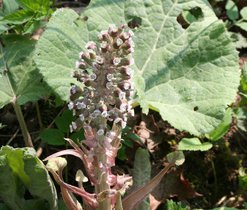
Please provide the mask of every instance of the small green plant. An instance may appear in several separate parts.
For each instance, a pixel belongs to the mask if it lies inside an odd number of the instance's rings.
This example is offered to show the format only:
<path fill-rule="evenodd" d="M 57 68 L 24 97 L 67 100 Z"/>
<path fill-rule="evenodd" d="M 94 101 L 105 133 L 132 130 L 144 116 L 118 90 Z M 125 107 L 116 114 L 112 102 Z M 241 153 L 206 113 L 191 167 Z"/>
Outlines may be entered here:
<path fill-rule="evenodd" d="M 247 7 L 242 8 L 239 12 L 239 10 L 237 6 L 234 1 L 230 0 L 228 0 L 225 7 L 226 9 L 228 18 L 229 18 L 232 22 L 230 26 L 231 27 L 234 25 L 239 27 L 244 30 L 247 31 Z M 241 16 L 241 18 L 238 17 Z"/>
<path fill-rule="evenodd" d="M 181 202 L 177 202 L 177 203 L 171 200 L 167 200 L 166 207 L 167 210 L 189 210 L 189 207 L 185 206 L 187 205 L 181 204 Z"/>
<path fill-rule="evenodd" d="M 26 0 L 4 0 L 2 5 L 2 9 L 0 12 L 0 34 L 6 32 L 10 31 L 14 31 L 19 34 L 31 34 L 41 27 L 45 26 L 45 21 L 52 13 L 51 4 L 52 6 L 52 1 L 48 0 L 41 0 L 43 1 L 36 0 L 32 1 Z"/>

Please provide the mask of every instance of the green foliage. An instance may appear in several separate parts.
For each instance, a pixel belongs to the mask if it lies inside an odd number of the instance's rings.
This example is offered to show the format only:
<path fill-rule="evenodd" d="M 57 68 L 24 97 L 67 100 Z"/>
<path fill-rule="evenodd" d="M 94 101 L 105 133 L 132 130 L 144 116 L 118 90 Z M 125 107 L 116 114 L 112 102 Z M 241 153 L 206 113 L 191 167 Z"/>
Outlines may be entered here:
<path fill-rule="evenodd" d="M 142 144 L 142 143 L 139 136 L 132 132 L 132 131 L 131 127 L 126 126 L 122 131 L 121 137 L 122 139 L 122 145 L 118 152 L 118 159 L 122 160 L 126 159 L 126 150 L 128 150 L 128 148 L 133 148 L 133 143 L 136 142 L 140 144 Z"/>
<path fill-rule="evenodd" d="M 31 11 L 21 10 L 19 10 L 15 12 L 8 15 L 3 18 L 3 19 L 6 24 L 10 23 L 11 24 L 22 24 L 28 21 L 32 18 L 33 14 Z"/>
<path fill-rule="evenodd" d="M 226 6 L 227 14 L 228 18 L 232 21 L 233 25 L 235 25 L 239 27 L 243 30 L 247 31 L 247 7 L 242 8 L 240 12 L 239 11 L 236 4 L 231 0 L 228 0 Z M 241 16 L 240 20 L 239 18 L 239 12 Z"/>
<path fill-rule="evenodd" d="M 3 14 L 7 15 L 17 10 L 19 6 L 16 0 L 3 0 L 2 10 Z"/>
<path fill-rule="evenodd" d="M 247 7 L 244 7 L 240 12 L 241 15 L 244 20 L 247 20 Z"/>
<path fill-rule="evenodd" d="M 38 100 L 42 96 L 46 95 L 48 93 L 48 89 L 46 85 L 41 82 L 42 77 L 39 73 L 34 63 L 32 58 L 35 45 L 35 42 L 23 37 L 15 35 L 11 36 L 5 36 L 3 41 L 5 46 L 0 45 L 0 108 L 7 104 L 13 102 L 17 101 L 19 105 L 25 104 L 26 102 Z"/>
<path fill-rule="evenodd" d="M 71 111 L 67 110 L 66 110 L 60 115 L 62 116 L 58 116 L 55 120 L 55 123 L 57 127 L 61 132 L 68 133 L 69 131 L 69 126 L 71 123 L 73 119 L 73 116 Z"/>
<path fill-rule="evenodd" d="M 150 109 L 160 112 L 162 118 L 178 129 L 187 131 L 195 135 L 205 134 L 208 139 L 216 141 L 222 138 L 227 132 L 230 127 L 232 116 L 232 109 L 225 109 L 234 99 L 239 82 L 238 63 L 238 56 L 223 23 L 219 21 L 205 0 L 184 0 L 178 1 L 162 0 L 137 1 L 129 0 L 124 1 L 116 0 L 94 0 L 80 16 L 72 10 L 66 9 L 57 10 L 50 20 L 43 35 L 37 44 L 29 39 L 22 36 L 5 35 L 1 37 L 0 56 L 0 108 L 16 100 L 19 105 L 36 100 L 49 93 L 46 82 L 62 100 L 67 101 L 71 83 L 78 83 L 71 76 L 80 52 L 89 40 L 96 40 L 96 34 L 110 24 L 116 24 L 129 23 L 135 34 L 135 63 L 133 67 L 135 71 L 135 85 L 136 91 L 134 105 L 140 105 L 145 114 Z M 45 168 L 32 149 L 15 149 L 8 147 L 2 147 L 0 151 L 0 197 L 6 204 L 0 204 L 1 209 L 7 209 L 6 205 L 12 209 L 48 209 L 57 209 L 56 192 L 52 182 Z M 3 4 L 0 14 L 0 33 L 15 32 L 19 34 L 31 34 L 37 29 L 45 25 L 44 20 L 52 14 L 51 0 L 3 0 Z M 44 130 L 40 135 L 41 140 L 50 145 L 65 145 L 64 137 L 69 137 L 75 141 L 84 139 L 83 131 L 70 135 L 68 129 L 73 117 L 71 111 L 66 111 L 55 119 L 55 127 Z M 151 166 L 148 151 L 139 148 L 136 153 L 134 165 L 134 187 L 141 187 L 150 180 Z M 242 29 L 247 31 L 247 8 L 243 8 L 240 13 L 234 1 L 228 0 L 226 4 L 227 15 L 231 22 Z M 202 142 L 197 138 L 184 138 L 178 145 L 178 150 L 205 151 L 211 148 L 212 144 L 208 142 Z M 133 141 L 141 142 L 139 137 L 131 132 L 127 126 L 122 135 L 123 145 L 118 154 L 119 159 L 124 160 L 126 150 L 133 147 Z M 167 155 L 168 162 L 182 165 L 185 159 L 182 151 L 176 151 Z M 246 131 L 245 125 L 247 113 L 244 107 L 235 109 L 239 127 Z M 247 68 L 245 64 L 241 81 L 241 92 L 243 97 L 247 97 Z M 181 210 L 188 209 L 181 204 L 171 201 L 167 201 L 167 209 Z M 239 186 L 246 191 L 246 172 L 241 172 L 239 178 Z M 149 202 L 147 198 L 137 209 L 149 209 Z M 27 190 L 34 199 L 26 200 L 24 195 Z M 179 23 L 178 18 L 181 14 L 187 25 Z M 36 66 L 32 60 L 36 44 L 35 58 Z M 220 209 L 232 209 L 230 208 L 216 208 Z M 214 0 L 218 2 L 224 0 Z M 43 78 L 45 83 L 41 82 Z"/>
<path fill-rule="evenodd" d="M 178 166 L 182 165 L 184 163 L 185 159 L 185 157 L 182 151 L 176 151 L 172 152 L 168 154 L 166 155 L 168 156 L 166 156 L 169 163 L 173 163 Z"/>
<path fill-rule="evenodd" d="M 3 3 L 2 14 L 0 17 L 0 33 L 2 33 L 11 29 L 16 29 L 14 30 L 24 34 L 29 33 L 33 33 L 35 30 L 43 25 L 43 21 L 40 21 L 46 19 L 44 18 L 50 15 L 52 11 L 50 8 L 51 4 L 51 0 L 3 0 Z M 21 7 L 21 9 L 18 8 Z"/>
<path fill-rule="evenodd" d="M 240 22 L 236 23 L 237 26 L 246 31 L 247 31 L 247 22 Z"/>
<path fill-rule="evenodd" d="M 234 113 L 234 117 L 236 118 L 237 122 L 237 126 L 240 132 L 247 132 L 246 126 L 247 124 L 247 111 L 246 107 L 247 99 L 247 65 L 245 62 L 242 69 L 242 72 L 240 84 L 239 92 L 242 97 L 241 96 L 241 100 L 238 105 L 238 106 L 233 109 Z"/>
<path fill-rule="evenodd" d="M 230 32 L 232 40 L 235 42 L 235 45 L 237 49 L 246 48 L 247 46 L 247 41 L 246 37 L 245 37 L 239 33 Z"/>
<path fill-rule="evenodd" d="M 239 79 L 237 54 L 222 22 L 218 21 L 214 13 L 203 0 L 181 1 L 177 3 L 173 3 L 167 0 L 163 1 L 151 1 L 147 2 L 137 1 L 115 1 L 97 0 L 92 2 L 82 14 L 81 19 L 73 10 L 62 9 L 55 12 L 47 26 L 46 30 L 38 43 L 35 60 L 46 81 L 63 100 L 68 100 L 70 83 L 77 83 L 70 76 L 74 69 L 78 54 L 88 40 L 96 40 L 96 32 L 106 28 L 112 23 L 117 24 L 125 23 L 130 21 L 132 25 L 141 24 L 138 28 L 134 29 L 135 37 L 135 51 L 134 55 L 135 61 L 135 88 L 137 92 L 135 103 L 140 105 L 146 114 L 150 108 L 160 112 L 161 117 L 178 129 L 188 131 L 193 134 L 198 135 L 212 131 L 223 119 L 226 106 L 233 101 L 237 90 Z M 200 18 L 195 17 L 187 29 L 183 29 L 177 21 L 176 17 L 184 11 L 190 11 L 194 8 L 199 8 L 202 13 Z"/>
<path fill-rule="evenodd" d="M 235 208 L 224 207 L 221 207 L 212 209 L 210 210 L 238 210 Z"/>
<path fill-rule="evenodd" d="M 247 126 L 246 127 L 247 123 L 247 109 L 244 107 L 239 107 L 234 110 L 235 116 L 237 120 L 237 126 L 241 131 L 246 132 L 247 132 L 247 128 L 246 130 Z"/>
<path fill-rule="evenodd" d="M 47 25 L 46 30 L 41 38 L 38 42 L 35 60 L 38 67 L 43 75 L 46 82 L 53 88 L 54 92 L 58 94 L 64 100 L 69 100 L 69 91 L 71 82 L 76 84 L 76 81 L 71 75 L 74 70 L 76 60 L 78 60 L 79 53 L 82 49 L 81 46 L 84 46 L 88 40 L 88 37 L 85 25 L 78 21 L 79 16 L 72 10 L 65 9 L 61 9 L 56 11 L 51 18 Z"/>
<path fill-rule="evenodd" d="M 233 0 L 228 0 L 225 7 L 226 9 L 228 18 L 233 21 L 237 20 L 239 17 L 239 13 L 238 8 Z"/>
<path fill-rule="evenodd" d="M 240 93 L 244 98 L 245 100 L 247 97 L 247 63 L 244 63 L 243 68 L 242 66 L 242 71 L 240 85 Z"/>
<path fill-rule="evenodd" d="M 175 202 L 171 200 L 167 200 L 166 205 L 166 210 L 189 210 L 190 208 L 183 204 L 180 203 L 182 202 Z"/>
<path fill-rule="evenodd" d="M 40 137 L 42 141 L 48 144 L 53 145 L 64 145 L 65 143 L 64 138 L 63 140 L 64 134 L 58 129 L 50 128 L 46 130 L 45 130 L 40 133 Z"/>
<path fill-rule="evenodd" d="M 3 146 L 0 151 L 0 197 L 8 207 L 14 210 L 25 209 L 46 209 L 48 208 L 53 210 L 57 209 L 57 197 L 56 190 L 50 177 L 45 167 L 41 161 L 37 158 L 35 152 L 32 148 L 17 149 L 7 146 Z M 27 189 L 34 199 L 25 200 L 24 196 Z"/>
<path fill-rule="evenodd" d="M 16 0 L 23 9 L 35 12 L 40 13 L 44 15 L 46 15 L 49 11 L 51 3 L 51 1 L 49 0 Z"/>
<path fill-rule="evenodd" d="M 51 145 L 55 145 L 60 146 L 58 145 L 63 145 L 66 143 L 64 139 L 64 138 L 68 137 L 76 142 L 77 141 L 85 140 L 84 139 L 84 131 L 82 130 L 77 132 L 71 133 L 73 134 L 69 135 L 69 126 L 71 123 L 73 119 L 73 117 L 72 112 L 68 110 L 65 110 L 62 114 L 55 119 L 55 123 L 56 127 L 54 128 L 48 128 L 43 131 L 40 133 L 40 137 L 43 142 L 48 144 Z"/>
<path fill-rule="evenodd" d="M 133 189 L 137 189 L 139 187 L 143 186 L 150 180 L 151 176 L 151 165 L 149 157 L 149 154 L 147 150 L 140 148 L 138 148 L 135 155 L 134 165 L 133 178 Z M 147 198 L 142 201 L 142 203 L 135 209 L 138 210 L 149 210 L 150 208 L 149 199 Z"/>
<path fill-rule="evenodd" d="M 212 148 L 213 145 L 211 143 L 207 142 L 201 143 L 199 139 L 197 138 L 184 138 L 179 142 L 178 147 L 179 150 L 198 151 L 198 150 L 201 151 L 206 151 Z"/>
<path fill-rule="evenodd" d="M 239 171 L 239 178 L 238 176 L 239 181 L 239 185 L 240 189 L 244 190 L 242 191 L 247 191 L 247 176 L 246 169 L 242 168 L 240 168 Z"/>
<path fill-rule="evenodd" d="M 211 132 L 212 133 L 206 134 L 206 137 L 212 141 L 216 141 L 222 138 L 228 131 L 231 125 L 232 119 L 232 109 L 228 108 L 226 112 L 225 111 L 225 115 L 222 122 L 216 127 L 216 129 Z"/>
<path fill-rule="evenodd" d="M 4 203 L 0 203 L 0 210 L 9 210 L 9 209 Z"/>
<path fill-rule="evenodd" d="M 244 7 L 240 12 L 242 19 L 237 22 L 236 25 L 240 27 L 242 29 L 246 31 L 247 31 L 247 7 Z"/>

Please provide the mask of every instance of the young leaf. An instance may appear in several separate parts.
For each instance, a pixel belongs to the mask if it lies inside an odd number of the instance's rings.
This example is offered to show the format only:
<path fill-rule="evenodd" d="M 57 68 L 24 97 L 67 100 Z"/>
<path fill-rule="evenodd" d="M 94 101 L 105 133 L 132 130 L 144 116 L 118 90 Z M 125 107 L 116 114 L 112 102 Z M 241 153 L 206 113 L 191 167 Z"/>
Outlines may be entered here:
<path fill-rule="evenodd" d="M 247 22 L 238 22 L 240 23 L 236 23 L 236 27 L 237 26 L 246 31 L 247 31 Z"/>
<path fill-rule="evenodd" d="M 182 151 L 175 151 L 173 152 L 172 152 L 168 154 L 167 155 L 167 159 L 169 163 L 173 163 L 178 166 L 182 165 L 184 163 L 185 159 L 184 155 Z"/>
<path fill-rule="evenodd" d="M 37 19 L 33 21 L 30 21 L 30 22 L 26 24 L 23 30 L 23 34 L 25 35 L 26 34 L 30 34 L 34 33 L 37 29 L 44 27 L 46 23 L 42 20 L 37 20 Z"/>
<path fill-rule="evenodd" d="M 17 11 L 5 16 L 2 20 L 5 24 L 22 24 L 28 21 L 33 17 L 34 13 L 32 11 L 24 10 L 19 10 Z"/>
<path fill-rule="evenodd" d="M 184 138 L 179 142 L 178 147 L 178 149 L 181 150 L 196 151 L 200 150 L 201 151 L 206 151 L 212 148 L 213 145 L 211 143 L 207 142 L 201 143 L 199 139 L 197 138 Z"/>
<path fill-rule="evenodd" d="M 239 170 L 239 174 L 238 178 L 239 182 L 239 186 L 242 190 L 246 191 L 247 189 L 247 175 L 245 169 L 241 167 Z"/>
<path fill-rule="evenodd" d="M 239 15 L 238 14 L 238 8 L 236 4 L 235 5 L 234 1 L 230 0 L 228 0 L 225 7 L 227 12 L 227 15 L 229 19 L 235 21 L 237 18 L 238 20 Z"/>
<path fill-rule="evenodd" d="M 30 10 L 36 12 L 42 12 L 43 14 L 48 13 L 48 12 L 50 5 L 50 0 L 15 0 L 25 9 Z"/>
<path fill-rule="evenodd" d="M 233 40 L 237 49 L 247 48 L 247 38 L 245 37 L 240 33 L 230 32 L 231 36 L 231 37 Z"/>
<path fill-rule="evenodd" d="M 42 141 L 50 145 L 63 145 L 65 144 L 64 135 L 62 131 L 57 129 L 50 128 L 50 129 L 45 130 L 40 133 L 40 137 Z"/>
<path fill-rule="evenodd" d="M 244 7 L 240 12 L 241 15 L 244 20 L 247 20 L 247 7 Z"/>
<path fill-rule="evenodd" d="M 167 200 L 166 204 L 167 208 L 167 210 L 189 210 L 189 207 L 186 206 L 181 204 L 181 202 L 177 202 L 177 203 L 172 200 Z"/>
<path fill-rule="evenodd" d="M 48 92 L 48 89 L 44 83 L 40 83 L 42 78 L 34 64 L 32 59 L 35 42 L 20 36 L 7 36 L 4 42 L 6 47 L 0 46 L 0 107 L 1 107 L 13 101 L 13 100 L 17 100 L 17 103 L 21 105 L 29 101 L 35 101 Z"/>
<path fill-rule="evenodd" d="M 94 0 L 82 14 L 83 22 L 79 20 L 77 14 L 70 10 L 62 9 L 55 12 L 45 32 L 39 42 L 36 53 L 36 62 L 47 82 L 64 100 L 68 99 L 69 83 L 76 83 L 69 75 L 74 68 L 79 52 L 88 40 L 96 40 L 96 33 L 106 28 L 113 23 L 117 25 L 128 22 L 129 26 L 135 27 L 134 32 L 135 51 L 134 56 L 136 62 L 134 67 L 135 73 L 134 81 L 137 92 L 136 102 L 140 104 L 146 114 L 149 108 L 160 112 L 161 117 L 178 129 L 188 131 L 193 134 L 198 135 L 210 132 L 220 123 L 224 115 L 225 109 L 234 99 L 239 83 L 238 58 L 237 53 L 222 22 L 218 20 L 214 13 L 205 1 L 199 0 L 169 1 L 170 0 L 158 1 L 151 0 L 147 1 L 122 1 Z M 188 11 L 197 7 L 201 8 L 202 17 L 194 21 L 185 29 L 178 23 L 177 18 L 183 11 Z"/>
<path fill-rule="evenodd" d="M 247 62 L 245 62 L 242 69 L 242 77 L 247 84 Z"/>
<path fill-rule="evenodd" d="M 63 112 L 61 116 L 59 116 L 55 119 L 55 123 L 59 130 L 65 133 L 68 133 L 69 131 L 69 125 L 71 124 L 73 117 L 72 112 L 69 110 L 67 110 Z"/>
<path fill-rule="evenodd" d="M 240 107 L 234 110 L 236 119 L 237 119 L 237 124 L 238 130 L 239 128 L 241 132 L 242 131 L 247 132 L 247 124 L 246 126 L 247 120 L 247 109 L 244 107 Z"/>
<path fill-rule="evenodd" d="M 222 138 L 228 131 L 231 125 L 232 119 L 232 109 L 228 108 L 226 112 L 222 122 L 217 127 L 217 128 L 210 133 L 205 135 L 207 138 L 213 141 L 216 141 Z"/>
<path fill-rule="evenodd" d="M 76 142 L 79 142 L 85 139 L 84 134 L 84 130 L 83 129 L 77 132 L 72 133 L 69 137 L 71 139 Z"/>

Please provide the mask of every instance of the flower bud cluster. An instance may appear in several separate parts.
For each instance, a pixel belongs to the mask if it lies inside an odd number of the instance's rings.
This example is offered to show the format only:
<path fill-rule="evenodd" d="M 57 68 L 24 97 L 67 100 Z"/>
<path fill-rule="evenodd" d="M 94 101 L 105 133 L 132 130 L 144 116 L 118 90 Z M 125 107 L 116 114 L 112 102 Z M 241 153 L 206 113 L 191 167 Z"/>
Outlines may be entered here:
<path fill-rule="evenodd" d="M 130 66 L 133 62 L 131 55 L 134 45 L 132 40 L 133 32 L 124 25 L 117 27 L 115 25 L 111 25 L 107 31 L 102 31 L 99 35 L 99 45 L 91 41 L 87 43 L 85 47 L 87 50 L 79 54 L 79 59 L 76 63 L 76 69 L 73 74 L 73 77 L 84 84 L 84 88 L 74 85 L 71 87 L 70 94 L 70 102 L 68 106 L 70 110 L 73 110 L 74 115 L 78 116 L 77 120 L 70 125 L 71 131 L 76 130 L 87 124 L 97 128 L 97 135 L 105 135 L 105 124 L 100 122 L 109 120 L 119 124 L 123 127 L 125 127 L 128 115 L 131 111 L 130 101 L 133 89 L 132 75 L 132 70 Z"/>

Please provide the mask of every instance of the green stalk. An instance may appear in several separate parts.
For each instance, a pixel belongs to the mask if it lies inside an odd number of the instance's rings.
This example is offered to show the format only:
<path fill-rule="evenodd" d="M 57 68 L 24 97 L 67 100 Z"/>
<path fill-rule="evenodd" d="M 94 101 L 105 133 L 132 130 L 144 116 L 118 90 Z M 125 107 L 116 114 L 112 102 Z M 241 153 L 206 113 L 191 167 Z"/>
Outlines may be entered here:
<path fill-rule="evenodd" d="M 26 146 L 29 147 L 33 147 L 33 145 L 31 137 L 29 132 L 27 128 L 26 122 L 25 122 L 24 118 L 20 105 L 15 102 L 17 101 L 15 101 L 12 103 L 18 120 L 20 127 L 25 143 Z"/>
<path fill-rule="evenodd" d="M 35 103 L 35 105 L 37 116 L 38 121 L 41 131 L 43 129 L 43 125 L 40 111 L 38 101 Z"/>
<path fill-rule="evenodd" d="M 217 175 L 214 162 L 213 160 L 209 161 L 211 162 L 211 166 L 213 171 L 214 181 L 214 198 L 218 193 L 218 186 Z"/>
<path fill-rule="evenodd" d="M 99 167 L 97 167 L 96 172 L 97 179 L 98 183 L 95 188 L 97 196 L 98 194 L 100 198 L 98 201 L 99 203 L 97 210 L 111 210 L 111 200 L 107 192 L 108 192 L 110 191 L 110 187 L 107 183 L 108 175 L 108 173 L 103 173 Z M 102 152 L 100 147 L 99 146 L 96 150 L 97 155 L 96 153 L 97 161 L 99 163 L 103 163 L 101 164 L 106 165 L 106 155 L 103 153 Z M 98 138 L 100 139 L 97 139 L 98 142 L 100 142 L 104 139 Z M 100 151 L 97 151 L 98 150 Z"/>

